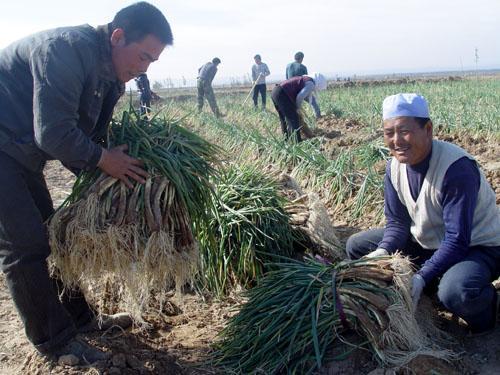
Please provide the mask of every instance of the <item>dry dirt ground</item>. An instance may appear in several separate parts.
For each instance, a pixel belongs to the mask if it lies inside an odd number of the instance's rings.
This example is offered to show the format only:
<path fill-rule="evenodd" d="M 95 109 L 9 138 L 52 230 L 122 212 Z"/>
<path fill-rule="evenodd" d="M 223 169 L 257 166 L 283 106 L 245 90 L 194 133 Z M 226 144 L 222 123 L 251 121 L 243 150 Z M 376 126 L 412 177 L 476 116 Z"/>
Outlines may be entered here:
<path fill-rule="evenodd" d="M 0 374 L 199 374 L 222 373 L 200 363 L 210 350 L 210 345 L 229 317 L 234 314 L 234 307 L 240 299 L 235 297 L 222 302 L 206 300 L 196 295 L 184 295 L 181 300 L 174 297 L 165 306 L 160 314 L 152 314 L 145 319 L 150 325 L 146 328 L 134 328 L 125 332 L 107 332 L 103 334 L 91 334 L 84 338 L 104 350 L 112 353 L 111 359 L 93 366 L 68 367 L 47 361 L 37 355 L 25 337 L 22 325 L 10 298 L 3 276 L 0 276 Z M 429 374 L 500 374 L 500 327 L 490 334 L 480 337 L 468 337 L 463 326 L 444 311 L 440 311 L 439 325 L 450 333 L 456 341 L 452 348 L 459 354 L 459 360 L 449 363 L 423 357 L 417 358 L 409 364 L 407 369 L 395 371 L 379 368 L 369 352 L 360 349 L 346 360 L 326 365 L 320 374 L 385 374 L 406 373 Z M 500 155 L 498 151 L 498 140 L 462 135 L 441 137 L 456 142 L 478 158 L 497 194 L 497 204 L 500 196 Z M 316 134 L 325 136 L 325 150 L 332 150 L 365 141 L 373 136 L 359 139 L 359 130 L 363 126 L 355 121 L 325 118 L 319 121 Z M 50 162 L 46 169 L 47 182 L 56 206 L 61 203 L 71 188 L 73 180 L 72 175 L 56 162 Z M 359 228 L 339 228 L 339 236 L 344 240 L 351 233 Z"/>

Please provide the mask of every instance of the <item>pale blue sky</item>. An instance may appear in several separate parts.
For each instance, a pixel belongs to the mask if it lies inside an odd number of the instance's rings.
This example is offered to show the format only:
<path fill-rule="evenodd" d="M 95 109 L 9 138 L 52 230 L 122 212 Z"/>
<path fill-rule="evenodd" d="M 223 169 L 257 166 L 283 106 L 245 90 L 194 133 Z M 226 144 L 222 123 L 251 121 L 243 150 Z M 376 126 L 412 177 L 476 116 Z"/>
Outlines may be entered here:
<path fill-rule="evenodd" d="M 180 0 L 176 1 L 156 0 L 150 2 L 162 10 L 171 24 L 175 41 L 150 68 L 149 75 L 153 80 L 185 77 L 189 80 L 196 78 L 197 67 L 217 55 L 222 61 L 215 82 L 248 74 L 253 63 L 253 54 L 260 53 L 275 79 L 283 79 L 286 64 L 292 60 L 295 52 L 301 49 L 305 54 L 304 63 L 310 71 L 319 71 L 331 76 L 360 74 L 472 69 L 476 67 L 474 51 L 478 49 L 478 68 L 500 68 L 500 0 L 313 0 L 255 0 L 247 1 L 225 0 Z M 3 2 L 0 17 L 0 48 L 30 33 L 52 27 L 88 23 L 95 26 L 110 21 L 116 12 L 133 1 L 95 0 L 75 1 L 38 0 Z"/>

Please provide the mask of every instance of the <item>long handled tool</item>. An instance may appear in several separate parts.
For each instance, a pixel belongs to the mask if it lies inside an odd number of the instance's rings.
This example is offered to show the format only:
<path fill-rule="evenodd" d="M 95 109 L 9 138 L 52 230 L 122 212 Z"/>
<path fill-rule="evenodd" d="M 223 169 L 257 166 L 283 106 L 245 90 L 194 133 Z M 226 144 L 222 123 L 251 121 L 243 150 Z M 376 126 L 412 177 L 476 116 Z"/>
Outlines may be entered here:
<path fill-rule="evenodd" d="M 247 101 L 255 87 L 258 81 L 262 75 L 262 73 L 259 73 L 259 74 L 255 81 L 254 81 L 249 93 L 248 94 L 243 103 L 243 105 L 245 105 Z"/>

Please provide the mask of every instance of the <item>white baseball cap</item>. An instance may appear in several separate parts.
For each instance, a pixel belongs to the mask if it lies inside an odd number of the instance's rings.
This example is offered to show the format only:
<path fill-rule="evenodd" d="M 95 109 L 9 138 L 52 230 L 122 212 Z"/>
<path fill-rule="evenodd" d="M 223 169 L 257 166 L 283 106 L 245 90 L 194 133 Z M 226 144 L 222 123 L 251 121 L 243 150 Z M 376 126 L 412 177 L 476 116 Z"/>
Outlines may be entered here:
<path fill-rule="evenodd" d="M 399 117 L 413 117 L 430 118 L 428 104 L 426 100 L 423 96 L 413 93 L 400 93 L 386 97 L 383 102 L 383 120 Z"/>

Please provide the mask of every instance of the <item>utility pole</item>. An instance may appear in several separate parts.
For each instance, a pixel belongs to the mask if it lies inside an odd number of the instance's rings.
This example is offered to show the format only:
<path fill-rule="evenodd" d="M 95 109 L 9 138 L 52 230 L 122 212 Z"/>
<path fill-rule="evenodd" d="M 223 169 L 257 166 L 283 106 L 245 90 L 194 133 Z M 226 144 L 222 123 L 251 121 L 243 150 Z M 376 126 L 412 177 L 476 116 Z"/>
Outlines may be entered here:
<path fill-rule="evenodd" d="M 478 49 L 479 48 L 475 47 L 475 53 L 474 51 L 475 57 L 476 73 L 476 77 L 478 74 L 478 64 L 479 58 Z"/>

